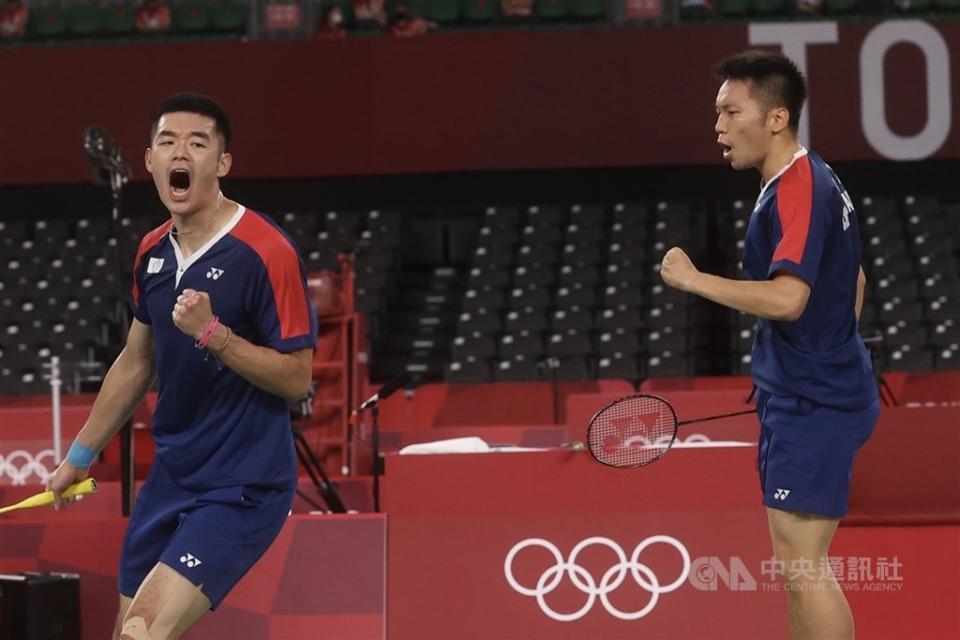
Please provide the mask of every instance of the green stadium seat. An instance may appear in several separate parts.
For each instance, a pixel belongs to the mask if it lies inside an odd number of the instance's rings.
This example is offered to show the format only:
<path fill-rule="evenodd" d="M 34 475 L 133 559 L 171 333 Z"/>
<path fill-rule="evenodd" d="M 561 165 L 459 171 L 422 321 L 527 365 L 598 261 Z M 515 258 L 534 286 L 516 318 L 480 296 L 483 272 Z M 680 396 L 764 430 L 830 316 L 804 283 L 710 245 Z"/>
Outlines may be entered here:
<path fill-rule="evenodd" d="M 208 8 L 211 24 L 215 30 L 223 32 L 242 32 L 246 31 L 249 9 L 248 5 L 242 2 L 231 0 L 225 0 L 221 2 L 210 2 Z"/>
<path fill-rule="evenodd" d="M 467 21 L 472 22 L 486 22 L 495 19 L 499 13 L 499 0 L 463 0 L 462 11 L 463 18 Z"/>
<path fill-rule="evenodd" d="M 103 15 L 99 7 L 89 3 L 79 3 L 68 8 L 66 17 L 68 30 L 71 34 L 79 36 L 89 36 L 101 33 L 104 29 Z"/>
<path fill-rule="evenodd" d="M 860 0 L 824 0 L 824 7 L 827 12 L 831 14 L 845 14 L 857 12 L 860 8 Z"/>
<path fill-rule="evenodd" d="M 752 5 L 754 13 L 759 16 L 772 16 L 786 13 L 786 4 L 785 0 L 752 0 Z"/>
<path fill-rule="evenodd" d="M 102 7 L 102 19 L 104 30 L 108 33 L 116 35 L 129 34 L 135 31 L 135 9 L 130 5 L 125 3 L 123 4 L 106 5 Z"/>
<path fill-rule="evenodd" d="M 535 5 L 535 15 L 539 18 L 546 20 L 559 20 L 567 17 L 569 13 L 568 0 L 536 0 Z"/>
<path fill-rule="evenodd" d="M 722 15 L 736 17 L 746 16 L 750 13 L 751 7 L 750 0 L 718 0 L 717 7 L 719 11 Z"/>
<path fill-rule="evenodd" d="M 587 19 L 601 19 L 606 17 L 607 11 L 607 0 L 571 0 L 571 13 L 578 18 Z"/>
<path fill-rule="evenodd" d="M 204 32 L 210 29 L 210 17 L 208 11 L 208 3 L 190 0 L 173 4 L 172 8 L 172 23 L 173 27 L 176 31 L 188 33 Z"/>
<path fill-rule="evenodd" d="M 407 0 L 401 4 L 405 4 L 411 15 L 416 17 L 427 18 L 431 9 L 431 0 Z M 388 15 L 393 15 L 392 9 Z"/>
<path fill-rule="evenodd" d="M 36 36 L 42 38 L 49 38 L 61 36 L 67 31 L 67 17 L 63 7 L 56 5 L 50 5 L 48 6 L 42 6 L 32 7 L 29 18 L 28 29 Z"/>
<path fill-rule="evenodd" d="M 908 12 L 912 13 L 917 12 L 922 12 L 931 11 L 933 4 L 932 0 L 894 0 L 894 4 L 897 9 L 904 12 Z"/>
<path fill-rule="evenodd" d="M 460 0 L 430 0 L 428 12 L 425 17 L 439 23 L 451 23 L 459 21 L 461 14 L 461 4 Z"/>

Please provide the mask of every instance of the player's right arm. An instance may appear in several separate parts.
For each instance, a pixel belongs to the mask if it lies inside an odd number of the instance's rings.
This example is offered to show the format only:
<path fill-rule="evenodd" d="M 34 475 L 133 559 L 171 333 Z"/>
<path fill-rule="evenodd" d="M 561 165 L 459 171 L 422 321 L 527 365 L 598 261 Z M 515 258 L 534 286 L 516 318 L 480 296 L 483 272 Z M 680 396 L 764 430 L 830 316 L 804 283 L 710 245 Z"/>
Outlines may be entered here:
<path fill-rule="evenodd" d="M 152 385 L 155 375 L 153 340 L 151 327 L 134 319 L 129 330 L 126 345 L 109 370 L 105 377 L 88 418 L 75 440 L 71 452 L 78 450 L 95 454 L 102 450 L 118 431 L 140 403 Z M 59 492 L 71 485 L 87 477 L 89 468 L 74 464 L 69 454 L 47 481 L 47 488 L 55 493 L 57 507 L 61 504 Z"/>

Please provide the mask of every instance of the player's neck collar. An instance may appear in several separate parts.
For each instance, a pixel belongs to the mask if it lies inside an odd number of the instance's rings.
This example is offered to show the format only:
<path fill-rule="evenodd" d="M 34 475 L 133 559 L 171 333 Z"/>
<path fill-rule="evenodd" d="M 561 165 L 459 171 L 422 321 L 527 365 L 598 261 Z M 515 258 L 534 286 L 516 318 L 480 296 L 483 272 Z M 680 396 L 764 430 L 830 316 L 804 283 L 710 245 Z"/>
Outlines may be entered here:
<path fill-rule="evenodd" d="M 758 203 L 763 196 L 768 187 L 778 179 L 782 175 L 799 159 L 807 155 L 808 151 L 804 146 L 800 145 L 798 150 L 793 155 L 789 161 L 772 176 L 770 180 L 764 183 L 761 178 L 761 190 L 757 199 Z"/>

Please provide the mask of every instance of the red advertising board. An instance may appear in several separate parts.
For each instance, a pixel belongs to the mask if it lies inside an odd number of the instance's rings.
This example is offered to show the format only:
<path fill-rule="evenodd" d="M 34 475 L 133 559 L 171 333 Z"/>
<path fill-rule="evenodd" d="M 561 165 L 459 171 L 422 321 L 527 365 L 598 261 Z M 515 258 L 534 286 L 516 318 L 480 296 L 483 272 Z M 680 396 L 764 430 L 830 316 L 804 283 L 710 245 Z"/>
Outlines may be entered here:
<path fill-rule="evenodd" d="M 795 58 L 808 75 L 811 96 L 801 121 L 805 140 L 828 161 L 960 157 L 960 21 L 893 20 L 885 22 L 803 22 L 721 26 L 473 33 L 414 39 L 373 38 L 338 41 L 106 45 L 0 49 L 0 70 L 6 98 L 0 102 L 0 119 L 9 124 L 0 140 L 0 184 L 82 182 L 91 178 L 81 146 L 86 126 L 106 126 L 125 150 L 138 179 L 148 178 L 140 159 L 147 142 L 151 113 L 163 97 L 187 89 L 209 93 L 222 101 L 235 123 L 234 177 L 285 177 L 481 170 L 537 169 L 721 163 L 712 125 L 717 84 L 711 75 L 714 64 L 725 56 L 752 46 L 780 47 Z"/>

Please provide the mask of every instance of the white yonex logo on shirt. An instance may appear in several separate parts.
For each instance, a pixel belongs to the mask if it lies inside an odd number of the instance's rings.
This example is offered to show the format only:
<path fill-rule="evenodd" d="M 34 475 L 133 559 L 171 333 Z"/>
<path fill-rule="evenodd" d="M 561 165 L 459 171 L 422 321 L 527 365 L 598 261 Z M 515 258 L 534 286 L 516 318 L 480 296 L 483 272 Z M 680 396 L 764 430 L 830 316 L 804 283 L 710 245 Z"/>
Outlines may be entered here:
<path fill-rule="evenodd" d="M 160 258 L 150 258 L 148 263 L 147 270 L 147 274 L 152 274 L 159 273 L 164 263 L 164 259 Z"/>
<path fill-rule="evenodd" d="M 211 267 L 209 271 L 207 272 L 206 276 L 209 280 L 211 278 L 215 280 L 219 279 L 224 272 L 222 269 L 215 268 Z"/>
<path fill-rule="evenodd" d="M 782 489 L 778 488 L 774 494 L 774 498 L 778 500 L 785 500 L 788 496 L 791 490 L 786 489 Z"/>
<path fill-rule="evenodd" d="M 193 568 L 201 564 L 201 560 L 192 555 L 188 553 L 180 557 L 180 561 L 182 564 L 186 564 L 188 568 Z"/>

